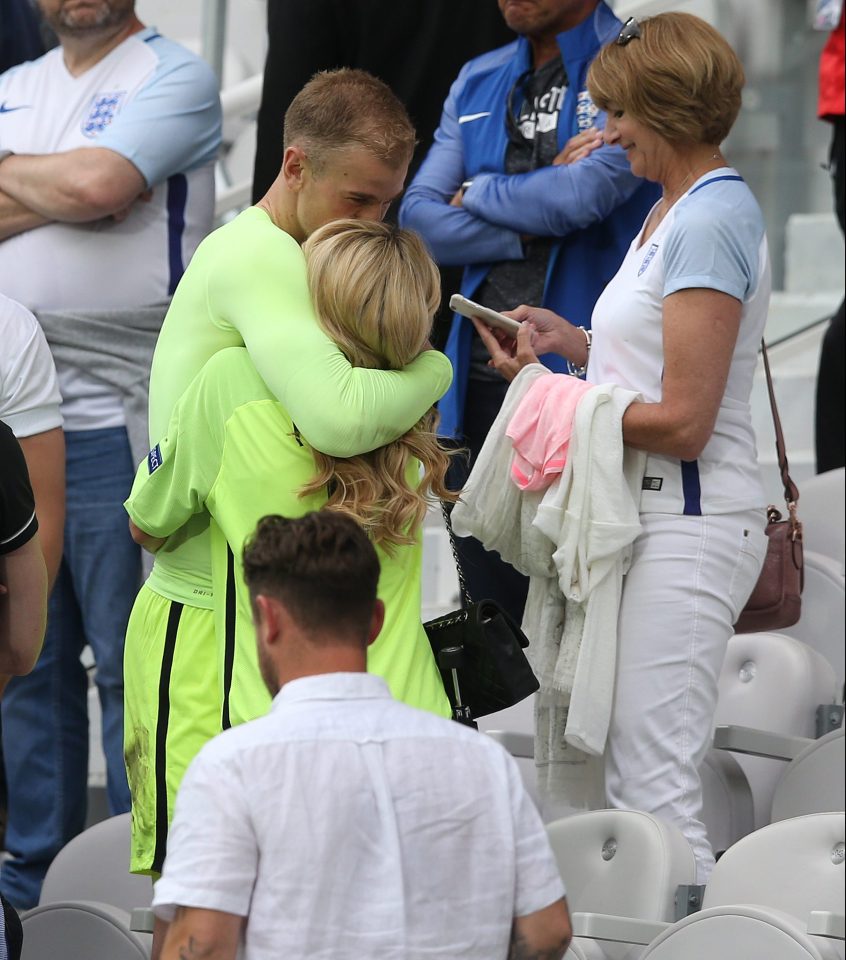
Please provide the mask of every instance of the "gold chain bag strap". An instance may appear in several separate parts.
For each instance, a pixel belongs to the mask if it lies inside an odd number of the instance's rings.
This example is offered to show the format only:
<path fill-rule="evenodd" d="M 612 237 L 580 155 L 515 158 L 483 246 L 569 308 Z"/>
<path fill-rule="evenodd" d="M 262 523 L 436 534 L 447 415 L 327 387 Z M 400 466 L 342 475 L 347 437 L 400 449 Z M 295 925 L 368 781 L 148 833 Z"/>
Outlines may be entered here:
<path fill-rule="evenodd" d="M 773 505 L 768 505 L 766 534 L 768 538 L 767 554 L 757 583 L 734 628 L 736 633 L 763 632 L 789 627 L 797 623 L 801 614 L 801 595 L 804 581 L 802 524 L 797 517 L 798 489 L 790 476 L 782 429 L 776 401 L 766 347 L 763 339 L 761 347 L 775 432 L 777 455 L 785 497 L 786 516 Z"/>

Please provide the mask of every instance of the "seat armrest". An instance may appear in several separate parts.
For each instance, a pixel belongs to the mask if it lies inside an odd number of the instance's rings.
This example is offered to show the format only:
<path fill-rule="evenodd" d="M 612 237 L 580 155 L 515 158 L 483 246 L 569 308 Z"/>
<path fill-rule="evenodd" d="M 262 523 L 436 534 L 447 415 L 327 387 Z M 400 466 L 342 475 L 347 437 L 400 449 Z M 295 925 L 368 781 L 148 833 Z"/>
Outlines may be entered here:
<path fill-rule="evenodd" d="M 721 725 L 716 727 L 713 742 L 714 748 L 743 754 L 787 761 L 792 760 L 814 740 L 807 738 L 790 736 L 738 725 Z"/>
<path fill-rule="evenodd" d="M 131 911 L 130 925 L 130 929 L 135 932 L 152 933 L 154 929 L 155 914 L 151 908 L 136 908 Z"/>
<path fill-rule="evenodd" d="M 833 939 L 846 940 L 846 916 L 828 911 L 812 911 L 809 918 L 807 932 L 810 935 L 825 937 Z"/>
<path fill-rule="evenodd" d="M 584 937 L 600 940 L 640 945 L 647 945 L 672 924 L 666 922 L 645 920 L 604 914 L 575 912 L 571 916 L 572 929 L 574 937 Z"/>
<path fill-rule="evenodd" d="M 511 756 L 530 759 L 534 759 L 534 737 L 530 734 L 510 731 L 491 730 L 485 731 L 487 735 L 494 739 L 509 752 Z"/>

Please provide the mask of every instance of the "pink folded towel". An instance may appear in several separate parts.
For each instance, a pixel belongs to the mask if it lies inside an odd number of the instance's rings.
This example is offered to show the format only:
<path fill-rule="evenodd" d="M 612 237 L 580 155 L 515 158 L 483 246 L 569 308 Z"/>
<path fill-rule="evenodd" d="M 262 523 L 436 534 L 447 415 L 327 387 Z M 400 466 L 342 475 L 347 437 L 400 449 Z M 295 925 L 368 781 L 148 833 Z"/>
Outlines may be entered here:
<path fill-rule="evenodd" d="M 507 427 L 506 434 L 512 441 L 515 453 L 511 469 L 512 480 L 521 490 L 536 491 L 545 489 L 564 468 L 576 409 L 581 398 L 593 386 L 578 378 L 566 374 L 551 374 L 540 377 L 531 385 Z"/>

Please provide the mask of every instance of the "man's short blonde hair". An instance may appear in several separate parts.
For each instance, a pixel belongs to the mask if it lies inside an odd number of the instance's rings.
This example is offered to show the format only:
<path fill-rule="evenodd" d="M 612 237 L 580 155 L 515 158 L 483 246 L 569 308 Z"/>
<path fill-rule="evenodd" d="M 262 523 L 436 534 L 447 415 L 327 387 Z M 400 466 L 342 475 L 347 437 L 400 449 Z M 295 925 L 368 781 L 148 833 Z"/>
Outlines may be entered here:
<path fill-rule="evenodd" d="M 284 119 L 284 147 L 300 146 L 316 167 L 324 165 L 328 156 L 335 151 L 350 147 L 363 147 L 378 159 L 395 169 L 410 161 L 415 145 L 415 131 L 404 105 L 384 82 L 363 70 L 345 68 L 316 73 L 291 102 Z"/>
<path fill-rule="evenodd" d="M 745 78 L 740 60 L 724 38 L 704 20 L 690 14 L 674 12 L 639 20 L 640 34 L 622 45 L 614 41 L 602 49 L 590 67 L 587 83 L 589 92 L 596 105 L 607 111 L 611 105 L 626 112 L 670 142 L 678 144 L 701 143 L 719 145 L 726 138 L 738 115 Z"/>

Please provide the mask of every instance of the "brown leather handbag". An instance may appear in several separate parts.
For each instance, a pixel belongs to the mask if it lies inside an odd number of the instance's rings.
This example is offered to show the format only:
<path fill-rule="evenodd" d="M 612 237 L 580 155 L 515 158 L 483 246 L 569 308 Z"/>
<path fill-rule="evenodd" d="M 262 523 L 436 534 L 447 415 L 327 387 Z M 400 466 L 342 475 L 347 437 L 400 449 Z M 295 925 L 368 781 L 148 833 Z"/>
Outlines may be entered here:
<path fill-rule="evenodd" d="M 766 534 L 768 538 L 768 547 L 763 567 L 755 587 L 734 628 L 735 633 L 764 632 L 789 627 L 798 622 L 801 614 L 801 595 L 803 587 L 803 550 L 802 525 L 797 517 L 798 489 L 790 477 L 783 435 L 774 392 L 766 348 L 762 339 L 762 354 L 775 430 L 777 455 L 784 489 L 786 516 L 773 505 L 768 506 Z"/>

